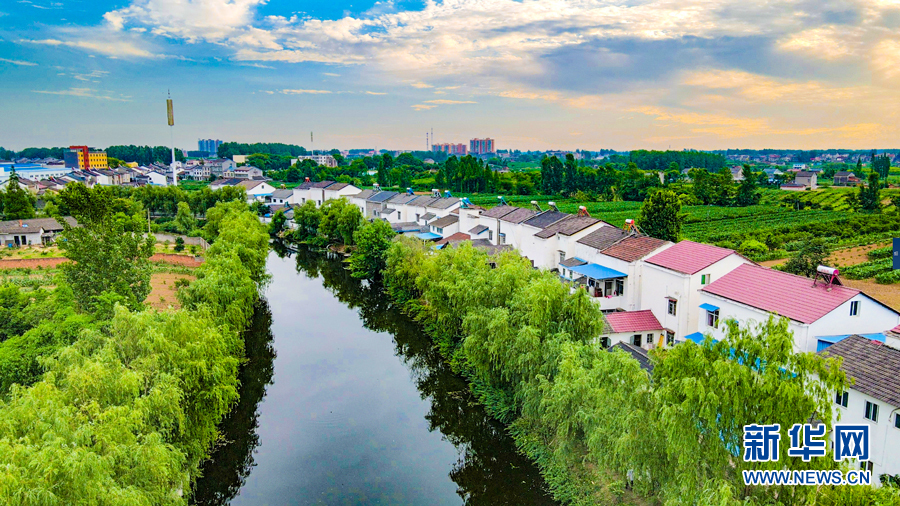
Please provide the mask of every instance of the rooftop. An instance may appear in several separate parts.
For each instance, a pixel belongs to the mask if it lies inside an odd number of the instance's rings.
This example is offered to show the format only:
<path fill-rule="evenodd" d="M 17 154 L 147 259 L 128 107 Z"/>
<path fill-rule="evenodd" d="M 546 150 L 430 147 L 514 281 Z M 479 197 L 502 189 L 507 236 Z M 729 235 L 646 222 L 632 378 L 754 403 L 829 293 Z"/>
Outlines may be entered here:
<path fill-rule="evenodd" d="M 643 310 L 639 311 L 631 311 L 615 312 L 604 315 L 608 327 L 611 333 L 625 333 L 632 332 L 636 333 L 648 331 L 664 330 L 664 328 L 660 323 L 651 310 Z"/>
<path fill-rule="evenodd" d="M 398 194 L 396 192 L 388 191 L 382 191 L 376 193 L 368 198 L 367 200 L 371 202 L 384 202 Z"/>
<path fill-rule="evenodd" d="M 652 373 L 653 365 L 646 350 L 637 346 L 624 342 L 618 342 L 610 348 L 610 352 L 617 350 L 630 354 L 639 363 L 640 367 L 649 373 Z"/>
<path fill-rule="evenodd" d="M 629 262 L 634 262 L 647 256 L 669 242 L 647 236 L 632 236 L 625 238 L 611 246 L 602 250 L 601 253 L 608 256 Z M 616 227 L 602 227 L 601 230 Z"/>
<path fill-rule="evenodd" d="M 447 237 L 437 241 L 436 244 L 439 245 L 446 244 L 452 242 L 467 241 L 472 238 L 468 234 L 461 232 L 457 232 Z"/>
<path fill-rule="evenodd" d="M 541 229 L 543 229 L 571 215 L 556 211 L 549 210 L 536 215 L 532 218 L 525 221 L 524 224 Z"/>
<path fill-rule="evenodd" d="M 520 208 L 514 206 L 504 205 L 500 205 L 487 210 L 480 216 L 490 218 L 500 218 L 515 211 Z"/>
<path fill-rule="evenodd" d="M 449 215 L 442 218 L 436 220 L 430 223 L 429 225 L 441 228 L 451 225 L 458 222 L 459 220 L 458 216 L 453 215 Z"/>
<path fill-rule="evenodd" d="M 628 233 L 617 227 L 612 226 L 610 227 L 602 227 L 588 234 L 577 241 L 577 242 L 599 250 L 603 250 L 628 236 Z"/>
<path fill-rule="evenodd" d="M 521 208 L 517 208 L 510 213 L 506 214 L 500 218 L 502 222 L 503 221 L 516 224 L 527 220 L 535 216 L 536 213 L 537 212 L 531 209 Z"/>
<path fill-rule="evenodd" d="M 745 264 L 702 288 L 703 291 L 765 311 L 774 313 L 808 325 L 818 320 L 858 294 L 860 290 L 833 284 L 830 289 L 821 283 L 813 287 L 813 280 L 805 277 L 754 265 Z"/>
<path fill-rule="evenodd" d="M 735 253 L 735 250 L 684 240 L 665 250 L 647 259 L 646 262 L 675 271 L 687 274 L 694 274 Z"/>
<path fill-rule="evenodd" d="M 34 218 L 36 219 L 13 220 L 0 222 L 0 234 L 13 234 L 20 233 L 37 232 L 41 229 L 50 232 L 57 232 L 63 230 L 63 226 L 54 218 Z M 71 217 L 64 217 L 65 221 L 73 226 L 77 226 L 77 221 Z"/>
<path fill-rule="evenodd" d="M 823 350 L 820 354 L 825 357 L 843 357 L 841 368 L 854 383 L 851 388 L 865 394 L 887 403 L 894 407 L 900 406 L 900 377 L 897 373 L 900 368 L 900 351 L 858 335 L 853 335 Z"/>
<path fill-rule="evenodd" d="M 477 235 L 489 229 L 487 228 L 489 227 L 482 225 L 478 225 L 469 230 L 469 233 L 472 234 Z"/>
<path fill-rule="evenodd" d="M 541 231 L 535 234 L 535 236 L 544 239 L 552 237 L 557 234 L 568 236 L 572 235 L 602 222 L 601 220 L 587 216 L 569 216 L 545 228 Z"/>

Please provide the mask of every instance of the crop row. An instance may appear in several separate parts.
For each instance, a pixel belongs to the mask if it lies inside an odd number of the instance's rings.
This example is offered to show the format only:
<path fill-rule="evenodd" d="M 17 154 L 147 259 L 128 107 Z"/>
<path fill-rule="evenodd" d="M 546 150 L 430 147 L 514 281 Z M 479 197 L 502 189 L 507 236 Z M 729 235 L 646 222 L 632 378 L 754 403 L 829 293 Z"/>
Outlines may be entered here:
<path fill-rule="evenodd" d="M 850 279 L 868 279 L 879 275 L 891 271 L 892 267 L 892 258 L 887 258 L 863 263 L 848 267 L 841 270 L 842 275 Z"/>

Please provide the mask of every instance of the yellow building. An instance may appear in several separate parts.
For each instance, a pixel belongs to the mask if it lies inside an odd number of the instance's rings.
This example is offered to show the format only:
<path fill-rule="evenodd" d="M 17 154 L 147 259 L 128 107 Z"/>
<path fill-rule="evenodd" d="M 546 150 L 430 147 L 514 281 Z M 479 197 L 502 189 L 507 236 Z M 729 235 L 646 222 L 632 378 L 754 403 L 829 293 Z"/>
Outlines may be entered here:
<path fill-rule="evenodd" d="M 107 169 L 108 165 L 107 154 L 103 151 L 92 151 L 86 146 L 70 146 L 68 151 L 64 155 L 65 164 L 67 168 L 78 169 Z"/>

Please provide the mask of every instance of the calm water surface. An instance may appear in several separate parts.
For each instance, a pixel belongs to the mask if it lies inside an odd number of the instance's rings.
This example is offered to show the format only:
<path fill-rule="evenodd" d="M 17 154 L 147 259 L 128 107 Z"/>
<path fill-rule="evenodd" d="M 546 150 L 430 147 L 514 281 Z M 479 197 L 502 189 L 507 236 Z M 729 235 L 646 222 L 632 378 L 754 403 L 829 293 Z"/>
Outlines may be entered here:
<path fill-rule="evenodd" d="M 273 279 L 246 335 L 248 363 L 241 370 L 241 400 L 221 427 L 225 440 L 204 465 L 204 475 L 195 486 L 194 503 L 205 505 L 251 505 L 312 504 L 511 505 L 554 504 L 545 491 L 545 485 L 534 465 L 518 454 L 502 426 L 487 416 L 460 379 L 451 372 L 419 327 L 394 308 L 379 288 L 351 278 L 338 262 L 315 253 L 301 252 L 282 257 L 273 252 L 267 264 Z"/>

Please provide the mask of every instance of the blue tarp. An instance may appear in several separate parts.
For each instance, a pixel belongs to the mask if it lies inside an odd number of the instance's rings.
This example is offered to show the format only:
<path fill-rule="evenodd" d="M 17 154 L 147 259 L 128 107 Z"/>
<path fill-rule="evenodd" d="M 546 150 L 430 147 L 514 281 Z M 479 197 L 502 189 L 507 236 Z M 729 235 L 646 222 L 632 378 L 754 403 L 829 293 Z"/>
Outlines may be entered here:
<path fill-rule="evenodd" d="M 569 270 L 596 280 L 601 280 L 627 277 L 627 274 L 606 267 L 591 263 L 579 266 L 568 267 Z"/>
<path fill-rule="evenodd" d="M 705 303 L 698 306 L 702 309 L 713 312 L 719 310 L 720 308 L 716 306 L 706 303 Z"/>
<path fill-rule="evenodd" d="M 845 334 L 843 335 L 820 336 L 816 337 L 818 341 L 817 346 L 817 353 L 822 351 L 832 345 L 852 335 L 857 335 L 855 334 Z M 868 339 L 880 342 L 885 342 L 885 335 L 881 333 L 873 333 L 869 334 L 857 334 Z"/>
<path fill-rule="evenodd" d="M 705 335 L 700 332 L 696 332 L 685 336 L 685 339 L 692 341 L 698 345 L 702 345 L 705 340 Z M 717 340 L 713 339 L 712 342 L 717 344 Z"/>
<path fill-rule="evenodd" d="M 438 240 L 442 238 L 442 236 L 434 233 L 428 232 L 423 232 L 425 233 L 420 233 L 416 234 L 416 237 L 423 240 Z"/>

